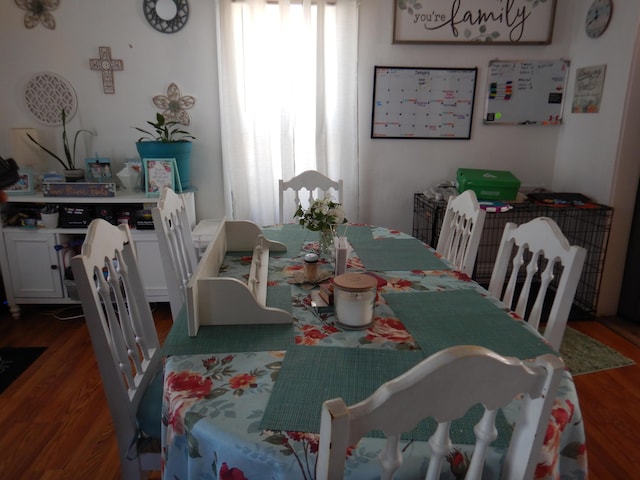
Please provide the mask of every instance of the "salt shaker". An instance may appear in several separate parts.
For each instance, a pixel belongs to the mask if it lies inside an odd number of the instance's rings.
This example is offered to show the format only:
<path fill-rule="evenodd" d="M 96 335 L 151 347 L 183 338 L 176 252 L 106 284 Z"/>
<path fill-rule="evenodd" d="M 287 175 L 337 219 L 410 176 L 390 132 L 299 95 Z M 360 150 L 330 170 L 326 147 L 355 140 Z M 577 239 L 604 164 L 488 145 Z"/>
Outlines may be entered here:
<path fill-rule="evenodd" d="M 314 253 L 309 253 L 304 256 L 304 277 L 307 282 L 315 282 L 317 278 L 318 261 L 319 259 L 318 255 Z"/>

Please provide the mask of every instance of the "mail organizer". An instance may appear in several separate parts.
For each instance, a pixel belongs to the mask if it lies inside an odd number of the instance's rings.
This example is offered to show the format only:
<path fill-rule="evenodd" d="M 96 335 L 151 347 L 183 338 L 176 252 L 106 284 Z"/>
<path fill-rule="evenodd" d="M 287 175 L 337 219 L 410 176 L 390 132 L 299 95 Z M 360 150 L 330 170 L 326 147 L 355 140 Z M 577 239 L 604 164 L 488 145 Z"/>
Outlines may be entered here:
<path fill-rule="evenodd" d="M 293 316 L 285 310 L 266 306 L 267 281 L 270 251 L 286 251 L 286 246 L 282 243 L 267 239 L 256 224 L 248 221 L 233 221 L 225 219 L 221 221 L 190 280 L 187 286 L 188 335 L 196 336 L 200 325 L 267 324 L 277 324 L 292 323 Z M 253 252 L 248 283 L 233 278 L 219 276 L 220 268 L 227 252 L 249 252 Z"/>

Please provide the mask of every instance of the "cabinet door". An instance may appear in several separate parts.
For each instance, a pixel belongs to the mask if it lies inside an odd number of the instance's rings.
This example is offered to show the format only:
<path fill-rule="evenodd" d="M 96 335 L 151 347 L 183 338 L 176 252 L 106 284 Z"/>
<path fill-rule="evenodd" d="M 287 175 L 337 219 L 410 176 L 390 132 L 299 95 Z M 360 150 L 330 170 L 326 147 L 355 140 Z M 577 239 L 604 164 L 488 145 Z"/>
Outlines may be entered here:
<path fill-rule="evenodd" d="M 148 232 L 132 232 L 133 237 L 135 242 L 138 261 L 138 266 L 147 298 L 150 302 L 155 301 L 168 301 L 168 293 L 163 266 L 156 235 L 153 230 Z"/>
<path fill-rule="evenodd" d="M 55 234 L 43 234 L 36 230 L 24 232 L 5 232 L 5 239 L 12 284 L 15 297 L 36 298 L 63 298 L 62 279 L 62 274 L 55 248 L 56 243 Z"/>

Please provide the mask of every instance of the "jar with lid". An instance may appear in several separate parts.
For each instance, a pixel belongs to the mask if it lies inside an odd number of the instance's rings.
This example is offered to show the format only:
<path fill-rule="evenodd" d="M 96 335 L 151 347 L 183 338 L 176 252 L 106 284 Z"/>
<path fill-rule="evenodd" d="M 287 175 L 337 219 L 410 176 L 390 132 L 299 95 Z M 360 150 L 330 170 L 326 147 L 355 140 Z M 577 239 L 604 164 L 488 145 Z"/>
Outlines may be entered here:
<path fill-rule="evenodd" d="M 334 282 L 334 300 L 337 320 L 340 325 L 346 328 L 353 329 L 361 329 L 369 327 L 373 320 L 373 316 L 376 297 L 377 283 L 376 279 L 369 275 L 361 273 L 354 273 L 350 272 L 335 277 Z"/>
<path fill-rule="evenodd" d="M 304 278 L 306 282 L 316 282 L 318 275 L 318 262 L 319 258 L 317 254 L 313 253 L 309 253 L 303 256 L 304 264 Z"/>

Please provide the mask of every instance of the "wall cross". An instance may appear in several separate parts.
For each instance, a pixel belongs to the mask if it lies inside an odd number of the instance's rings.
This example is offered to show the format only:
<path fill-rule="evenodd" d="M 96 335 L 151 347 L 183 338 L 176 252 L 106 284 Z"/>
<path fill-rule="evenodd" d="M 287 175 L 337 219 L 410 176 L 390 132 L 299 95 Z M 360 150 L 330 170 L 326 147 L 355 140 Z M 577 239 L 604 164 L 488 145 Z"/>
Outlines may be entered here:
<path fill-rule="evenodd" d="M 99 47 L 99 58 L 95 59 L 90 59 L 90 66 L 91 70 L 101 71 L 102 75 L 103 91 L 106 94 L 115 94 L 115 89 L 113 71 L 123 71 L 123 60 L 111 59 L 111 47 L 104 47 Z"/>

